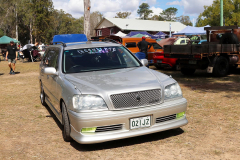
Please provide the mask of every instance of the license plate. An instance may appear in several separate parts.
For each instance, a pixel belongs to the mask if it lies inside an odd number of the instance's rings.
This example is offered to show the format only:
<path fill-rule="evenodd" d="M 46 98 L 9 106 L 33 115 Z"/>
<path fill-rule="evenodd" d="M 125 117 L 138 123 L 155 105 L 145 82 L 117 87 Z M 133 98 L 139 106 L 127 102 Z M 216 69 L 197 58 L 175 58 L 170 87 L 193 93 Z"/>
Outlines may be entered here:
<path fill-rule="evenodd" d="M 130 119 L 130 129 L 134 129 L 141 128 L 150 127 L 151 123 L 151 116 L 144 116 L 146 117 L 142 117 L 134 118 Z"/>
<path fill-rule="evenodd" d="M 162 63 L 162 60 L 157 60 L 157 63 Z"/>
<path fill-rule="evenodd" d="M 197 64 L 197 61 L 193 60 L 189 60 L 189 64 Z"/>

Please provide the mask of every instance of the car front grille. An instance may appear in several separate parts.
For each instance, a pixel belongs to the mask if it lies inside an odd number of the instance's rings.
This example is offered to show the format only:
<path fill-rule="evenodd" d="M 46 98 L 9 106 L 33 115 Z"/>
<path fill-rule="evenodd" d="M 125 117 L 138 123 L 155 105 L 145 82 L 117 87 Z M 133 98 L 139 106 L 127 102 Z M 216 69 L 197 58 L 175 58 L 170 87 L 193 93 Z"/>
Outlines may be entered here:
<path fill-rule="evenodd" d="M 161 90 L 159 89 L 156 89 L 152 90 L 148 90 L 136 92 L 125 93 L 112 95 L 110 96 L 113 104 L 116 109 L 129 108 L 143 106 L 159 104 L 161 101 Z"/>
<path fill-rule="evenodd" d="M 96 131 L 95 132 L 95 133 L 100 132 L 112 131 L 117 130 L 121 130 L 123 125 L 121 124 L 116 124 L 118 125 L 113 125 L 105 126 L 97 127 Z"/>
<path fill-rule="evenodd" d="M 173 115 L 170 115 L 162 117 L 156 118 L 156 123 L 159 123 L 172 120 L 175 119 L 176 119 L 176 114 L 171 114 Z"/>

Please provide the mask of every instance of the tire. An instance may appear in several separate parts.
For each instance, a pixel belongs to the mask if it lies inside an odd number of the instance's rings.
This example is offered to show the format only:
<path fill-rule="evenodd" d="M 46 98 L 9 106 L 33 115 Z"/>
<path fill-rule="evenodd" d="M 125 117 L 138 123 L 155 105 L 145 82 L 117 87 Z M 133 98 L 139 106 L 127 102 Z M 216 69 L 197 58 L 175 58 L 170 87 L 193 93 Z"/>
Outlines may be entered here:
<path fill-rule="evenodd" d="M 65 104 L 66 103 L 62 102 L 62 116 L 63 132 L 63 137 L 64 141 L 68 142 L 72 141 L 72 139 L 70 135 L 71 131 L 70 123 L 69 120 Z"/>
<path fill-rule="evenodd" d="M 153 65 L 158 69 L 163 69 L 163 67 L 157 64 Z"/>
<path fill-rule="evenodd" d="M 47 105 L 45 99 L 45 92 L 44 92 L 42 84 L 41 85 L 40 97 L 41 103 L 44 107 L 45 106 Z"/>
<path fill-rule="evenodd" d="M 173 68 L 173 70 L 177 71 L 181 70 L 180 66 L 179 65 L 175 65 Z"/>
<path fill-rule="evenodd" d="M 223 77 L 228 75 L 229 71 L 229 63 L 227 59 L 225 57 L 221 56 L 219 57 L 218 57 L 213 68 L 213 75 L 217 77 Z"/>
<path fill-rule="evenodd" d="M 186 68 L 181 68 L 181 73 L 184 75 L 193 75 L 194 74 L 196 69 Z"/>

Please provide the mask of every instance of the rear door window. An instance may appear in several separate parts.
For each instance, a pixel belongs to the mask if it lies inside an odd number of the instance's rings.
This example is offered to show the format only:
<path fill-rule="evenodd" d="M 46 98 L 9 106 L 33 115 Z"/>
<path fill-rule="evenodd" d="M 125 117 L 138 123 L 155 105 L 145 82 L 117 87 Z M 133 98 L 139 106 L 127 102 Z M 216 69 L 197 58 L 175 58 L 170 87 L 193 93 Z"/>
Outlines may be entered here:
<path fill-rule="evenodd" d="M 152 43 L 154 49 L 162 49 L 162 47 L 157 43 Z"/>

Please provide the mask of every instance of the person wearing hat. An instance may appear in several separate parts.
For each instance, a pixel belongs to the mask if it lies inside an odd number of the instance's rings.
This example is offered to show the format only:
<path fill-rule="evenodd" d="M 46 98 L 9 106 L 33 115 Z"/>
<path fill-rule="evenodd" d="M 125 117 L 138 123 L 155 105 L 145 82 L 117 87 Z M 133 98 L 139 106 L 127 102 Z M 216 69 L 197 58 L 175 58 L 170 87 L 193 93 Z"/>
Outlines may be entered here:
<path fill-rule="evenodd" d="M 146 57 L 147 60 L 148 58 L 148 54 L 147 53 L 148 49 L 150 49 L 152 45 L 151 43 L 147 42 L 145 37 L 143 35 L 142 40 L 143 41 L 138 42 L 138 44 L 137 45 L 140 51 L 141 52 L 145 53 Z"/>
<path fill-rule="evenodd" d="M 15 65 L 17 58 L 18 54 L 17 49 L 17 47 L 15 46 L 13 41 L 10 41 L 10 44 L 7 48 L 6 56 L 6 60 L 8 60 L 8 65 L 10 69 L 10 73 L 11 75 L 15 75 Z"/>

